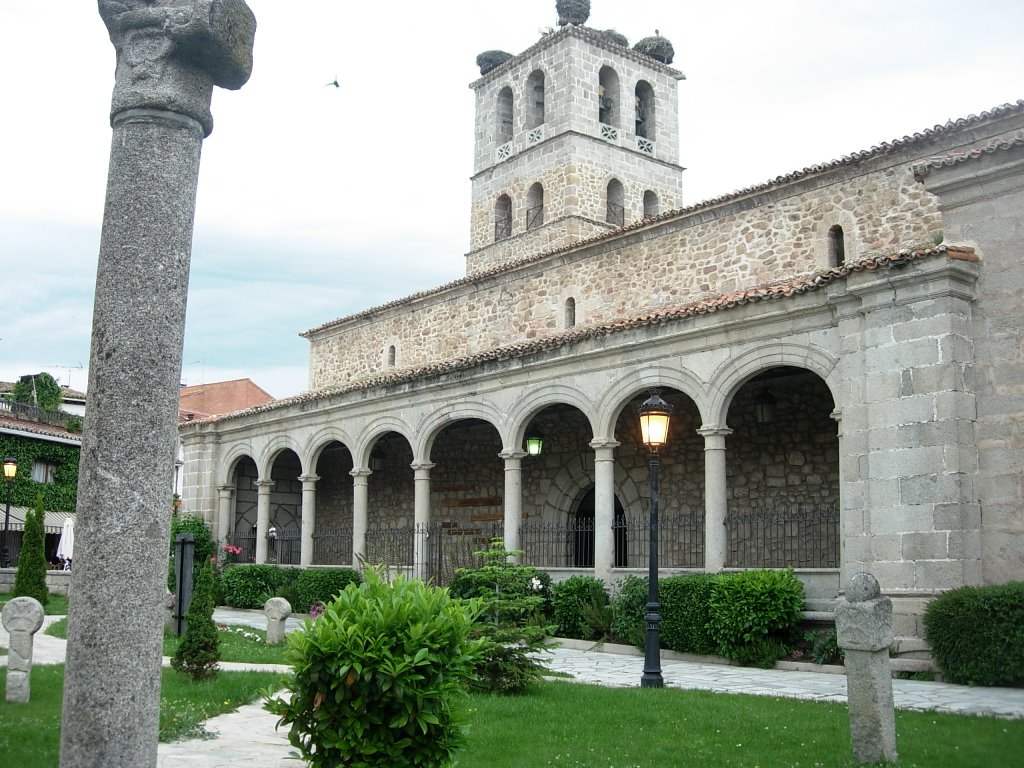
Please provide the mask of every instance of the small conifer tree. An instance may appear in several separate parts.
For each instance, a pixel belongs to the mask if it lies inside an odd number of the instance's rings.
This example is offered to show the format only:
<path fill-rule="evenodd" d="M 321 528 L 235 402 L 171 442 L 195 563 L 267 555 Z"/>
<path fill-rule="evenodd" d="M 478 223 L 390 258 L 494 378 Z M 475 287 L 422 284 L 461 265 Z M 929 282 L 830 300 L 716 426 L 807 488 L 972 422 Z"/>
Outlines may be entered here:
<path fill-rule="evenodd" d="M 46 564 L 44 546 L 45 540 L 43 498 L 41 492 L 37 497 L 35 508 L 27 511 L 23 534 L 22 545 L 18 562 L 13 595 L 32 597 L 45 607 L 48 602 L 49 593 L 46 583 Z"/>
<path fill-rule="evenodd" d="M 187 629 L 182 637 L 171 663 L 172 667 L 196 680 L 211 678 L 217 674 L 220 657 L 219 640 L 216 626 L 212 618 L 214 610 L 214 601 L 213 597 L 214 581 L 212 563 L 208 560 L 197 570 L 190 603 L 186 613 Z"/>

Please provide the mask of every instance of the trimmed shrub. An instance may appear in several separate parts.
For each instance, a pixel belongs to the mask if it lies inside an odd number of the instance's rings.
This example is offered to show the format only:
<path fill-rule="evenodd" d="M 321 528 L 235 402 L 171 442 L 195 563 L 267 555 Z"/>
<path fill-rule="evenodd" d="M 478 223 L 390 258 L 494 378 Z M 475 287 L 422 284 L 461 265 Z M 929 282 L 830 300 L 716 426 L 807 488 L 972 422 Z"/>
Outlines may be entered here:
<path fill-rule="evenodd" d="M 648 592 L 648 578 L 629 575 L 617 583 L 611 605 L 612 611 L 612 621 L 611 630 L 613 639 L 641 648 L 646 644 L 646 626 L 644 621 Z"/>
<path fill-rule="evenodd" d="M 717 653 L 717 643 L 708 626 L 711 597 L 715 583 L 720 576 L 716 574 L 696 574 L 671 577 L 659 580 L 659 596 L 662 607 L 661 643 L 664 648 L 680 652 L 707 655 Z"/>
<path fill-rule="evenodd" d="M 947 591 L 930 602 L 924 613 L 925 638 L 932 647 L 932 655 L 947 681 L 960 684 L 994 686 L 1024 686 L 1024 582 L 1011 582 L 1005 584 L 976 587 L 968 586 Z"/>
<path fill-rule="evenodd" d="M 38 494 L 35 506 L 27 511 L 23 534 L 22 544 L 17 567 L 13 592 L 14 597 L 22 596 L 33 597 L 44 607 L 48 604 L 49 593 L 46 582 L 45 537 L 44 518 L 45 516 L 43 494 Z"/>
<path fill-rule="evenodd" d="M 196 574 L 191 598 L 186 614 L 187 628 L 171 661 L 172 668 L 196 680 L 201 680 L 213 677 L 217 674 L 220 655 L 218 631 L 212 618 L 214 610 L 213 590 L 214 586 L 213 567 L 208 559 L 205 564 L 200 566 Z"/>
<path fill-rule="evenodd" d="M 345 765 L 360 768 L 373 766 L 435 768 L 451 765 L 454 754 L 464 741 L 458 705 L 465 695 L 465 683 L 472 675 L 480 643 L 467 638 L 481 602 L 452 599 L 448 591 L 397 575 L 389 585 L 376 569 L 369 569 L 364 584 L 349 584 L 315 621 L 308 622 L 304 631 L 289 633 L 286 657 L 295 674 L 286 680 L 287 695 L 266 701 L 265 708 L 281 717 L 277 725 L 289 725 L 289 741 L 314 768 Z"/>
<path fill-rule="evenodd" d="M 299 572 L 294 585 L 295 602 L 289 600 L 295 613 L 308 613 L 313 604 L 320 603 L 325 605 L 332 600 L 350 584 L 358 584 L 361 580 L 359 573 L 351 568 L 334 568 L 330 569 L 304 569 Z"/>
<path fill-rule="evenodd" d="M 550 588 L 550 579 L 532 567 L 509 562 L 509 557 L 520 553 L 504 549 L 502 539 L 493 539 L 487 551 L 474 553 L 485 561 L 483 566 L 472 569 L 458 569 L 452 595 L 481 599 L 483 607 L 469 636 L 480 641 L 479 659 L 470 685 L 479 690 L 501 693 L 516 693 L 524 691 L 543 676 L 547 669 L 539 656 L 545 649 L 545 639 L 555 628 L 546 622 L 544 609 L 547 599 L 543 593 Z"/>
<path fill-rule="evenodd" d="M 708 628 L 716 642 L 718 654 L 742 663 L 770 667 L 780 656 L 785 654 L 788 643 L 799 627 L 804 601 L 803 585 L 793 574 L 792 569 L 780 570 L 755 570 L 720 575 L 713 583 Z M 769 663 L 769 658 L 775 651 L 779 653 Z"/>
<path fill-rule="evenodd" d="M 225 605 L 237 608 L 262 608 L 269 597 L 282 596 L 288 586 L 294 584 L 299 574 L 299 569 L 287 568 L 272 564 L 239 564 L 226 567 L 222 573 L 221 584 Z"/>
<path fill-rule="evenodd" d="M 594 625 L 594 612 L 603 610 L 610 603 L 603 581 L 594 577 L 578 575 L 552 585 L 553 620 L 559 637 L 593 640 L 603 639 L 601 633 Z"/>

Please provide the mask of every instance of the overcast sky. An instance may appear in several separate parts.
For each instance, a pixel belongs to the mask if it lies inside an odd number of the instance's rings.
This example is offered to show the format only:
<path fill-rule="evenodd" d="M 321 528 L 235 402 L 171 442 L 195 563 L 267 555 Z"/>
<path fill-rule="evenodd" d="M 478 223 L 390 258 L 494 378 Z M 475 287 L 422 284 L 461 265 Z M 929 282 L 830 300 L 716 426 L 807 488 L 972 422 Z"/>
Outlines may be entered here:
<path fill-rule="evenodd" d="M 214 91 L 214 132 L 204 143 L 195 228 L 182 381 L 190 385 L 247 376 L 278 398 L 306 388 L 308 343 L 297 334 L 323 322 L 460 278 L 468 245 L 474 102 L 468 84 L 479 76 L 474 57 L 486 49 L 521 52 L 557 21 L 554 0 L 355 2 L 351 0 L 248 0 L 258 20 L 253 77 L 240 91 Z M 839 3 L 813 0 L 593 0 L 589 27 L 621 31 L 633 43 L 657 29 L 675 45 L 674 67 L 687 74 L 679 86 L 685 204 L 690 205 L 1024 97 L 1024 4 L 1017 0 L 847 0 Z M 0 80 L 4 93 L 0 137 L 0 252 L 3 268 L 0 381 L 44 370 L 78 390 L 86 388 L 94 282 L 110 140 L 109 109 L 115 55 L 93 1 L 83 0 L 0 0 Z M 341 88 L 324 86 L 338 77 Z"/>

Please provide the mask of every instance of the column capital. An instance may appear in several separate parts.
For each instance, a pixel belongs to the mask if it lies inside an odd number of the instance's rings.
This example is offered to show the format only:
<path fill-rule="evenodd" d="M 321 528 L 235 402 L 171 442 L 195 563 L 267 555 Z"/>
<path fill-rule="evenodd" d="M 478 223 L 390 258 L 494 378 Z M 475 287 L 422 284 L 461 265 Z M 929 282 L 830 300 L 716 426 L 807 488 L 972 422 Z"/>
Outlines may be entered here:
<path fill-rule="evenodd" d="M 259 492 L 269 492 L 276 485 L 276 481 L 269 479 L 258 479 L 254 484 L 256 485 Z"/>
<path fill-rule="evenodd" d="M 589 447 L 595 450 L 604 449 L 614 449 L 620 446 L 621 443 L 612 438 L 596 438 L 589 442 Z"/>
<path fill-rule="evenodd" d="M 436 466 L 433 462 L 427 461 L 413 461 L 410 466 L 413 470 L 418 473 L 423 471 L 427 472 Z"/>
<path fill-rule="evenodd" d="M 233 485 L 217 485 L 217 491 L 222 494 L 229 493 L 233 493 L 237 488 Z"/>
<path fill-rule="evenodd" d="M 372 470 L 366 467 L 354 468 L 348 472 L 354 478 L 366 478 L 373 474 Z"/>
<path fill-rule="evenodd" d="M 529 455 L 526 452 L 518 449 L 507 449 L 499 452 L 498 456 L 507 462 L 510 460 L 520 460 Z"/>
<path fill-rule="evenodd" d="M 322 478 L 315 474 L 311 474 L 307 475 L 300 475 L 297 479 L 304 484 L 309 483 L 315 483 Z"/>
<path fill-rule="evenodd" d="M 706 438 L 710 436 L 719 436 L 726 437 L 733 434 L 733 430 L 724 425 L 710 424 L 712 425 L 704 425 L 696 430 L 698 434 Z"/>
<path fill-rule="evenodd" d="M 836 408 L 829 414 L 830 418 L 837 422 L 837 423 L 841 424 L 842 418 L 842 408 Z"/>

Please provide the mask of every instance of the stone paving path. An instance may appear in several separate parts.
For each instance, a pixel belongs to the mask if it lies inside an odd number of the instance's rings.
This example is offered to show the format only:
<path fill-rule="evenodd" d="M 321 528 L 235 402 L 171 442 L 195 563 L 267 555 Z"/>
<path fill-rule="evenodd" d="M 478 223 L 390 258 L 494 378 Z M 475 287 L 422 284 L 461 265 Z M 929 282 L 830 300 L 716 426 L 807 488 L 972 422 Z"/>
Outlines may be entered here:
<path fill-rule="evenodd" d="M 206 729 L 216 737 L 158 745 L 158 768 L 233 768 L 242 764 L 249 768 L 274 768 L 299 764 L 290 759 L 298 756 L 287 742 L 286 730 L 275 731 L 276 718 L 257 703 L 207 721 Z M 667 652 L 661 661 L 666 687 L 840 702 L 846 701 L 846 681 L 844 675 L 790 670 L 764 670 L 682 660 Z M 1024 689 L 969 687 L 942 683 L 904 680 L 892 681 L 896 708 L 1024 719 Z M 577 682 L 614 686 L 638 686 L 644 661 L 636 650 L 607 645 L 601 651 L 579 641 L 567 641 L 566 646 L 554 649 L 549 658 L 551 670 L 569 675 Z M 39 633 L 35 637 L 34 662 L 42 665 L 63 662 L 65 642 Z M 218 609 L 214 619 L 221 623 L 266 627 L 262 612 Z M 256 668 L 286 670 L 272 665 L 221 664 L 224 669 Z M 300 627 L 302 617 L 288 619 L 287 631 Z M 0 647 L 6 647 L 8 638 L 0 627 Z M 46 617 L 46 625 L 60 617 Z M 6 657 L 0 656 L 0 666 L 6 665 Z"/>

